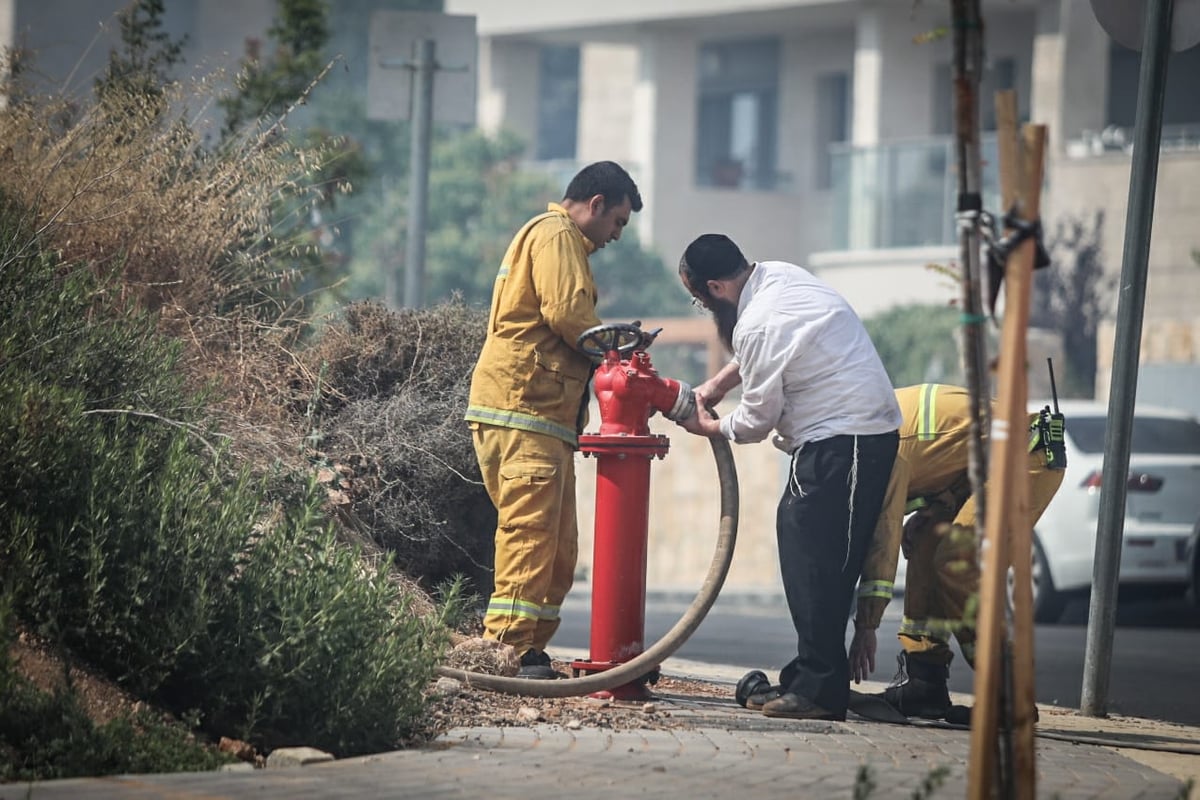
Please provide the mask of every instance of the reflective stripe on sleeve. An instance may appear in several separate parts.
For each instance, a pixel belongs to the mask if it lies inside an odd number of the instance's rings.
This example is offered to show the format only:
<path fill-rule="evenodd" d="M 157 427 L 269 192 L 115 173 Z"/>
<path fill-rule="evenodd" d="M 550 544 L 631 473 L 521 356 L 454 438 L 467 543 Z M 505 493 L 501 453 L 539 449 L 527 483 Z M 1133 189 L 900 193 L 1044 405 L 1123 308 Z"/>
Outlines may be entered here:
<path fill-rule="evenodd" d="M 864 581 L 860 583 L 857 593 L 857 598 L 866 598 L 870 597 L 891 600 L 893 593 L 894 582 L 878 580 L 879 581 Z"/>

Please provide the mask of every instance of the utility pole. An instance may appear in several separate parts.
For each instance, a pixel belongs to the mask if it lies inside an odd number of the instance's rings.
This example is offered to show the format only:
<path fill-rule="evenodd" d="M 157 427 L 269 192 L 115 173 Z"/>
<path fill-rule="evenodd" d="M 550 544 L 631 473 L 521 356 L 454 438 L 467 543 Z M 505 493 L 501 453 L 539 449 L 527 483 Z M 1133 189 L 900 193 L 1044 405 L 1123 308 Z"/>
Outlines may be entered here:
<path fill-rule="evenodd" d="M 476 85 L 478 49 L 474 15 L 452 15 L 439 12 L 378 10 L 371 13 L 368 47 L 371 53 L 367 79 L 367 115 L 370 120 L 409 121 L 411 132 L 404 274 L 393 264 L 384 264 L 384 299 L 390 308 L 420 308 L 425 304 L 426 240 L 428 224 L 428 197 L 433 123 L 473 126 L 476 120 Z M 390 70 L 402 69 L 408 72 L 408 80 L 396 80 Z M 438 91 L 433 91 L 436 74 Z"/>
<path fill-rule="evenodd" d="M 413 76 L 410 155 L 410 172 L 408 214 L 408 230 L 405 262 L 404 307 L 419 308 L 423 305 L 423 294 L 431 133 L 433 113 L 434 75 L 437 68 L 435 40 L 421 39 L 414 44 L 414 58 L 409 67 Z"/>
<path fill-rule="evenodd" d="M 1107 419 L 1092 587 L 1090 598 L 1080 713 L 1094 717 L 1106 716 L 1126 499 L 1126 481 L 1128 472 L 1154 204 L 1160 146 L 1163 105 L 1172 27 L 1173 0 L 1150 0 L 1145 6 L 1130 182 Z M 1110 35 L 1129 34 L 1112 28 L 1110 15 L 1114 8 L 1127 13 L 1136 2 L 1119 7 L 1115 2 L 1093 2 L 1093 9 Z"/>

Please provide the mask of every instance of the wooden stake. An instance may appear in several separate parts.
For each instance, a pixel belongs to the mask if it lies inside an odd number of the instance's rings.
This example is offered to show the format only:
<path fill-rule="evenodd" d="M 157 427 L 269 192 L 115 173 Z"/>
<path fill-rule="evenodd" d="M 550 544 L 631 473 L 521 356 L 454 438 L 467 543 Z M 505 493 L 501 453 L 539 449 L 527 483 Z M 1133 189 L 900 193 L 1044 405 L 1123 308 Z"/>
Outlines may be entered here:
<path fill-rule="evenodd" d="M 1014 495 L 1012 500 L 1009 526 L 1011 546 L 1009 552 L 1013 570 L 1012 675 L 1014 788 L 1016 797 L 1022 800 L 1033 800 L 1036 793 L 1036 762 L 1034 738 L 1035 702 L 1033 605 L 1032 584 L 1032 525 L 1030 517 L 1030 480 L 1026 426 L 1028 393 L 1027 354 L 1024 334 L 1028 326 L 1028 311 L 1036 244 L 1028 239 L 1009 258 L 1008 268 L 1022 275 L 1024 317 L 1021 361 L 1013 380 L 1019 382 L 1019 396 L 1022 401 L 1017 418 L 1010 422 Z M 1040 212 L 1040 196 L 1046 131 L 1027 124 L 1023 129 L 1022 180 L 1019 213 L 1023 221 L 1038 220 Z M 1015 298 L 1011 284 L 1005 298 Z M 1015 98 L 1011 109 L 1015 120 Z"/>
<path fill-rule="evenodd" d="M 985 537 L 980 549 L 981 573 L 976 651 L 975 704 L 972 719 L 970 763 L 968 769 L 968 797 L 983 800 L 992 797 L 996 777 L 995 755 L 999 717 L 1001 659 L 1007 634 L 1004 614 L 1010 549 L 1009 534 L 1017 527 L 1028 529 L 1028 510 L 1022 514 L 1015 508 L 1023 494 L 1026 510 L 1028 505 L 1026 457 L 1026 339 L 1035 244 L 1030 238 L 1011 254 L 1006 269 L 1005 307 L 997 382 L 998 394 L 989 443 L 991 476 L 988 486 Z M 1007 91 L 997 99 L 1002 194 L 1017 198 L 1019 218 L 1030 221 L 1038 217 L 1044 164 L 1045 125 L 1024 126 L 1024 152 L 1017 158 L 1015 97 Z M 1014 716 L 1019 723 L 1026 717 L 1032 722 L 1031 709 L 1020 696 L 1032 690 L 1032 621 L 1030 613 L 1027 643 L 1021 643 L 1023 632 L 1015 640 L 1025 652 L 1014 658 L 1014 672 L 1024 671 L 1020 677 L 1014 676 L 1015 693 Z M 1012 785 L 1018 797 L 1032 797 L 1033 775 L 1032 727 L 1028 727 L 1028 737 L 1017 734 L 1013 757 L 1017 773 Z M 1019 560 L 1027 560 L 1031 545 L 1027 538 Z M 1026 591 L 1031 593 L 1028 565 L 1024 565 Z M 1031 612 L 1031 600 L 1025 612 Z"/>

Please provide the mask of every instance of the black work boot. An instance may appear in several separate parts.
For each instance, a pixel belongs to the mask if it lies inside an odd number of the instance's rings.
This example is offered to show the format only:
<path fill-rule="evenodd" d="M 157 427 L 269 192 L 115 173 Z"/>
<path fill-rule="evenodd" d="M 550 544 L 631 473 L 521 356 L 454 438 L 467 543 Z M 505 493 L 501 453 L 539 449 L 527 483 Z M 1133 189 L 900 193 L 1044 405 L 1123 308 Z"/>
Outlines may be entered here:
<path fill-rule="evenodd" d="M 932 662 L 902 651 L 897 657 L 899 669 L 893 683 L 879 696 L 906 717 L 918 717 L 928 719 L 943 719 L 952 707 L 947 686 L 949 668 L 948 664 Z"/>
<path fill-rule="evenodd" d="M 553 669 L 551 659 L 545 652 L 530 648 L 522 656 L 520 662 L 520 668 L 517 674 L 518 678 L 546 680 L 559 678 L 560 674 Z"/>

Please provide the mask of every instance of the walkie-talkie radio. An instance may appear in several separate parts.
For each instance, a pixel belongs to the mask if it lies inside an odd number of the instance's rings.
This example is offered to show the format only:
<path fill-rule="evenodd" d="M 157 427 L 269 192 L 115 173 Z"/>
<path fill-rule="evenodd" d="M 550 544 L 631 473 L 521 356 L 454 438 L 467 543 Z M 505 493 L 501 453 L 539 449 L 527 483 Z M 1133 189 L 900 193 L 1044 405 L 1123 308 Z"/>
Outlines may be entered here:
<path fill-rule="evenodd" d="M 1052 360 L 1047 358 L 1050 379 L 1051 391 L 1054 408 L 1053 413 L 1048 405 L 1039 412 L 1037 424 L 1038 440 L 1046 455 L 1047 468 L 1061 470 L 1066 468 L 1067 462 L 1065 443 L 1065 416 L 1060 413 L 1053 369 Z"/>

